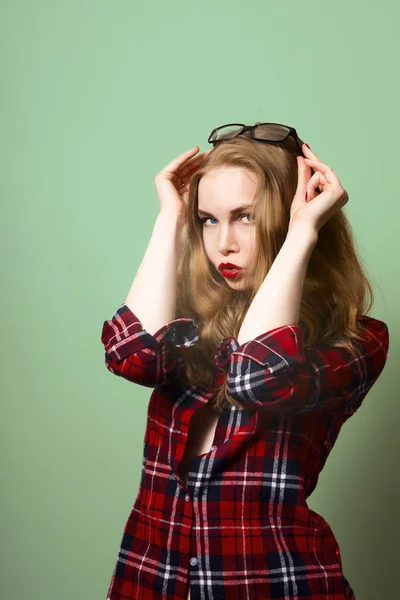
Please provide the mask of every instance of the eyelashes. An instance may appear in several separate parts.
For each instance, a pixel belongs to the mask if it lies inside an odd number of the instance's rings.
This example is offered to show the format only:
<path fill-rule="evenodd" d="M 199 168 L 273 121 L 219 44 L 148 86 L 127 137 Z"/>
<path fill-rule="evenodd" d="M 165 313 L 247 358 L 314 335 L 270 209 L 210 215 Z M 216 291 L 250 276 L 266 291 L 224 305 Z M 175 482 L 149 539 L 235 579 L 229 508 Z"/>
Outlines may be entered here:
<path fill-rule="evenodd" d="M 213 219 L 213 217 L 202 217 L 204 218 L 200 218 L 201 223 L 204 224 L 209 219 Z M 244 217 L 250 217 L 252 216 L 251 213 L 246 213 L 241 215 L 240 214 L 239 218 Z M 251 222 L 253 222 L 252 220 Z"/>

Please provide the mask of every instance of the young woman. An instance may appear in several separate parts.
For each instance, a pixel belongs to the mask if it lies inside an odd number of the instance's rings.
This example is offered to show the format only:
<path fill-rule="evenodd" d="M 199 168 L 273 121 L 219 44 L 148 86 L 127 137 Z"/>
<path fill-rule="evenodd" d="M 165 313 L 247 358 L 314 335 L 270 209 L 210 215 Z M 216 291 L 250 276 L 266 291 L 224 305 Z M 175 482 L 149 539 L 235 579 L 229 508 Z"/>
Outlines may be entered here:
<path fill-rule="evenodd" d="M 366 315 L 373 303 L 373 291 L 356 251 L 350 225 L 342 209 L 349 199 L 335 172 L 299 139 L 294 128 L 278 124 L 257 124 L 248 127 L 235 124 L 214 129 L 209 138 L 215 148 L 197 155 L 197 146 L 172 161 L 154 179 L 161 206 L 146 253 L 125 301 L 102 327 L 106 367 L 117 376 L 153 389 L 148 406 L 141 479 L 138 494 L 127 521 L 107 596 L 108 600 L 262 600 L 351 600 L 355 595 L 344 574 L 338 543 L 329 524 L 306 504 L 343 424 L 354 414 L 385 366 L 389 344 L 388 328 L 384 322 Z"/>

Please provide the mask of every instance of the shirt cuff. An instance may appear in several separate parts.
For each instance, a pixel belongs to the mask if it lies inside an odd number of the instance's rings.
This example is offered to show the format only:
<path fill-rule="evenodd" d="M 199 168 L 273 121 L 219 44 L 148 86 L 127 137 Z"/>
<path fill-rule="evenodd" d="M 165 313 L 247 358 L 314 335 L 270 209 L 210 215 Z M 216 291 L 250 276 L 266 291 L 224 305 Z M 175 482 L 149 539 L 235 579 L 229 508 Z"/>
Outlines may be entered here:
<path fill-rule="evenodd" d="M 104 322 L 101 340 L 105 347 L 106 352 L 110 356 L 112 360 L 122 360 L 133 354 L 148 348 L 156 348 L 160 345 L 165 343 L 177 347 L 189 347 L 194 345 L 199 339 L 198 328 L 193 319 L 189 318 L 179 318 L 171 321 L 164 325 L 153 335 L 146 331 L 138 317 L 137 317 L 124 302 L 114 313 L 111 320 Z"/>
<path fill-rule="evenodd" d="M 233 354 L 237 356 L 244 356 L 253 360 L 268 369 L 271 374 L 283 367 L 306 362 L 300 325 L 296 324 L 294 325 L 284 325 L 274 328 L 239 346 Z"/>
<path fill-rule="evenodd" d="M 182 317 L 169 322 L 160 328 L 157 332 L 153 334 L 154 339 L 159 343 L 165 342 L 177 347 L 190 347 L 196 344 L 199 339 L 198 328 L 193 319 Z"/>
<path fill-rule="evenodd" d="M 237 339 L 233 336 L 225 338 L 221 344 L 215 355 L 215 360 L 218 367 L 224 370 L 228 369 L 232 357 L 245 357 L 253 360 L 262 366 L 267 367 L 270 373 L 289 365 L 304 362 L 306 359 L 302 342 L 301 330 L 299 324 L 293 325 L 283 325 L 272 329 L 265 333 L 259 335 L 253 339 L 240 345 Z"/>

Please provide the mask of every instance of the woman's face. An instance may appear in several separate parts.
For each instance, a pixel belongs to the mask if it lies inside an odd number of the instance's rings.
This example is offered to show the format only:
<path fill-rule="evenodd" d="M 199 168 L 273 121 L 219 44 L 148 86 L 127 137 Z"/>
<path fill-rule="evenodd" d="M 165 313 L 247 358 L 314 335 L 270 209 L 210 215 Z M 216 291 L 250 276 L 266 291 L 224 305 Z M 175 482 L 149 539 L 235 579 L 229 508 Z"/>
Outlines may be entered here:
<path fill-rule="evenodd" d="M 233 289 L 243 289 L 242 277 L 245 272 L 252 264 L 252 257 L 255 239 L 255 226 L 252 206 L 256 189 L 256 176 L 246 169 L 237 167 L 224 167 L 215 169 L 201 178 L 198 188 L 198 215 L 202 221 L 203 240 L 205 251 L 209 259 Z M 219 268 L 220 264 L 229 262 L 241 268 L 237 277 L 230 278 L 222 273 Z"/>

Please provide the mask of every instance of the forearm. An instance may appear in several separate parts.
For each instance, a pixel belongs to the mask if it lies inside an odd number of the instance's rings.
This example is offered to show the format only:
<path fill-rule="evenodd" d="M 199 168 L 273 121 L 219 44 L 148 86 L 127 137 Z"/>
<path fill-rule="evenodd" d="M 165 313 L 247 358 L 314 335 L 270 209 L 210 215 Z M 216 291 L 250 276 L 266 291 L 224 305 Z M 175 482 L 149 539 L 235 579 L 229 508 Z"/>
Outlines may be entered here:
<path fill-rule="evenodd" d="M 177 285 L 177 271 L 183 244 L 182 227 L 182 221 L 173 214 L 160 212 L 157 217 L 150 241 L 126 299 L 125 303 L 138 318 L 148 333 L 153 334 L 164 325 L 175 318 Z"/>
<path fill-rule="evenodd" d="M 237 338 L 240 345 L 253 339 L 263 333 L 281 325 L 289 325 L 298 324 L 304 282 L 310 257 L 318 239 L 318 233 L 305 222 L 300 221 L 292 225 L 286 238 L 267 275 L 254 298 L 245 316 Z"/>

